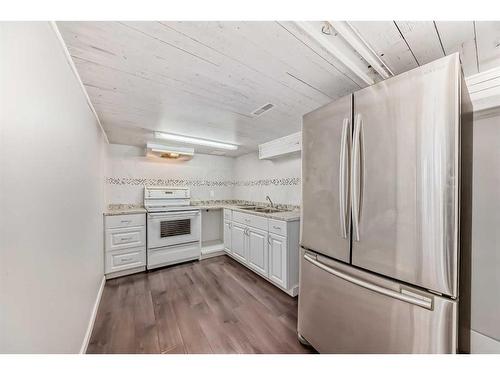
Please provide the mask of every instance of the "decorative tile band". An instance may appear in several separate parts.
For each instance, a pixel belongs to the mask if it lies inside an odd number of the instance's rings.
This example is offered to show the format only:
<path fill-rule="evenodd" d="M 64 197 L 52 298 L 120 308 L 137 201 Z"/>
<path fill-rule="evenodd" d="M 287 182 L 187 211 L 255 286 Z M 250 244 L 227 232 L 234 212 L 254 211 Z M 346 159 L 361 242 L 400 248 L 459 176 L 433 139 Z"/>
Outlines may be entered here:
<path fill-rule="evenodd" d="M 182 179 L 140 178 L 118 177 L 106 177 L 106 183 L 112 185 L 150 186 L 181 186 L 192 187 L 203 186 L 212 187 L 217 186 L 221 187 L 244 186 L 268 186 L 272 185 L 277 186 L 295 186 L 300 185 L 300 177 L 275 178 L 255 180 L 237 181 L 215 180 L 196 180 Z"/>

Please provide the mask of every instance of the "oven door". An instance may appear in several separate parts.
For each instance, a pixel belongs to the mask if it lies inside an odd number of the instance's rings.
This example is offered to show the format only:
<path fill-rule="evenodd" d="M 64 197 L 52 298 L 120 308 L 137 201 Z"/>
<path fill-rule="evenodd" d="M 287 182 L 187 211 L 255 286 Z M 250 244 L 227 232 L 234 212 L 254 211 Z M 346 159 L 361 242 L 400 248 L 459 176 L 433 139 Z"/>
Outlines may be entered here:
<path fill-rule="evenodd" d="M 200 240 L 200 213 L 198 209 L 195 211 L 179 211 L 156 213 L 148 213 L 148 248 L 154 248 L 194 242 Z"/>

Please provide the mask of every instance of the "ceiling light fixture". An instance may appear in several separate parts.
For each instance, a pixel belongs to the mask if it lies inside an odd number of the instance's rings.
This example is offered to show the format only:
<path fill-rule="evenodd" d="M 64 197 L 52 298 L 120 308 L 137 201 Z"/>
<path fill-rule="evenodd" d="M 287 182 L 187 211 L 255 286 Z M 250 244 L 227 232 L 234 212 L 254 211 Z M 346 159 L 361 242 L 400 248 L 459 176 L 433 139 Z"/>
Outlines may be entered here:
<path fill-rule="evenodd" d="M 209 140 L 204 139 L 185 136 L 175 134 L 160 132 L 155 132 L 155 138 L 163 139 L 173 141 L 184 143 L 193 144 L 211 147 L 215 148 L 233 150 L 237 150 L 239 146 L 232 144 L 226 143 Z"/>
<path fill-rule="evenodd" d="M 184 158 L 191 158 L 194 154 L 194 148 L 177 147 L 167 146 L 165 145 L 148 143 L 146 146 L 149 153 L 156 154 L 163 158 L 177 159 Z"/>

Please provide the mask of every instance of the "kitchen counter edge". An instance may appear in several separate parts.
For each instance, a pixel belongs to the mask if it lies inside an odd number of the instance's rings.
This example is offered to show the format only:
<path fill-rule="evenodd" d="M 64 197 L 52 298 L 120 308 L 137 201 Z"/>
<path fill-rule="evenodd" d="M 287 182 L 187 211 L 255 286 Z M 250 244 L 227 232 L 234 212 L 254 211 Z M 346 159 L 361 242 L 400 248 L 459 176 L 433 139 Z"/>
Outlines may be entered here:
<path fill-rule="evenodd" d="M 206 205 L 200 204 L 202 205 L 193 205 L 190 207 L 202 209 L 228 209 L 254 215 L 282 221 L 295 221 L 300 220 L 300 210 L 287 211 L 274 213 L 269 213 L 257 212 L 240 208 L 236 205 L 220 204 L 210 205 Z"/>

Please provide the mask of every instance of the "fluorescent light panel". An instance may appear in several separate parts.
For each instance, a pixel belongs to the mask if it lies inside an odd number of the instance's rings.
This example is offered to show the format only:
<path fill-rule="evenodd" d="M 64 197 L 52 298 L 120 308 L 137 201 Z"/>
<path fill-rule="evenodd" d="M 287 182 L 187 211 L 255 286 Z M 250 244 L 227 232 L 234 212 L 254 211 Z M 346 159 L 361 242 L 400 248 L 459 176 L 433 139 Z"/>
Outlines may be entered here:
<path fill-rule="evenodd" d="M 169 133 L 159 132 L 155 132 L 155 138 L 157 138 L 185 143 L 192 144 L 201 145 L 215 148 L 231 150 L 237 150 L 238 146 L 237 145 L 220 142 L 209 140 L 179 135 Z"/>

